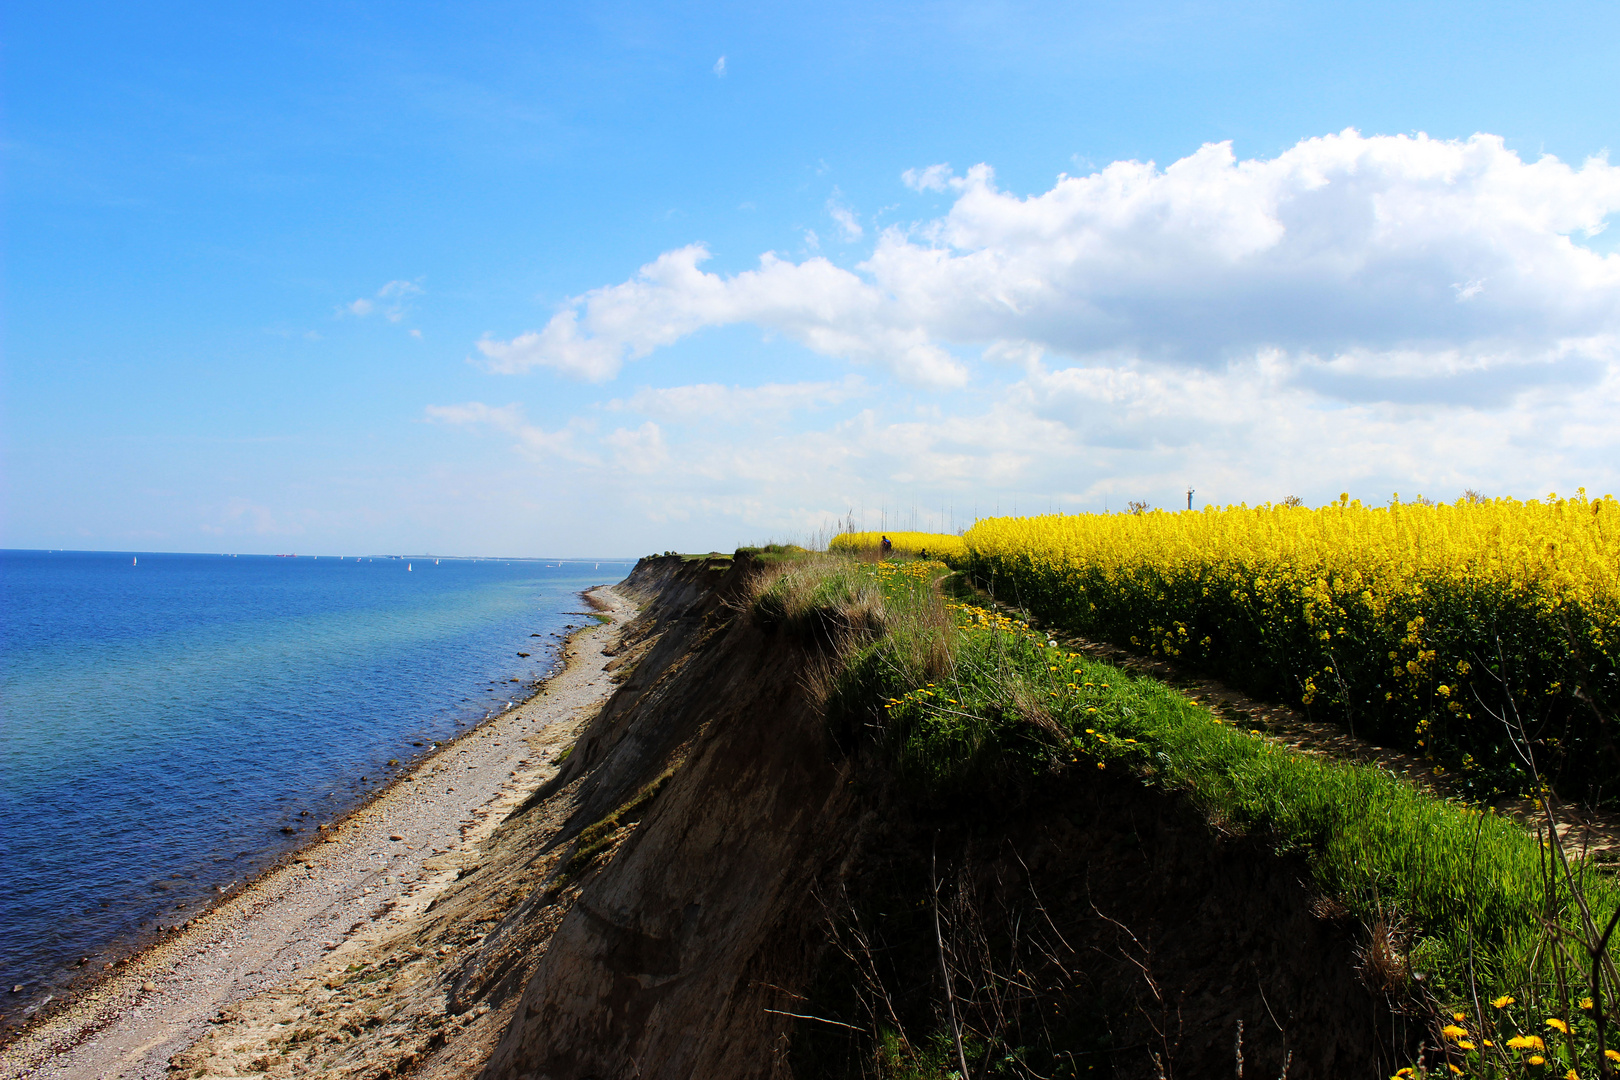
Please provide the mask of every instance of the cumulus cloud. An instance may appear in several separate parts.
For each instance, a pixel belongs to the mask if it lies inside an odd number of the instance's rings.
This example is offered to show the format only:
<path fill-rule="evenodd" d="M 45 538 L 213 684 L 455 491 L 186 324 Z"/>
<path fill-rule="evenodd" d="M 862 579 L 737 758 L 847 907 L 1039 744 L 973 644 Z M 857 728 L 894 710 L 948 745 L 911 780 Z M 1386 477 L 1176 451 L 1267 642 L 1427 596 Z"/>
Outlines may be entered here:
<path fill-rule="evenodd" d="M 895 321 L 890 315 L 891 300 L 878 288 L 820 256 L 795 264 L 767 252 L 756 269 L 728 277 L 702 272 L 698 266 L 710 257 L 706 247 L 694 244 L 662 255 L 629 281 L 590 292 L 554 316 L 543 328 L 507 341 L 484 339 L 477 346 L 491 371 L 514 373 L 541 366 L 597 382 L 616 376 L 625 359 L 637 359 L 705 327 L 749 322 L 784 334 L 825 355 L 882 363 L 906 381 L 933 386 L 959 386 L 966 381 L 966 367 L 930 339 L 926 328 Z"/>
<path fill-rule="evenodd" d="M 1601 255 L 1579 241 L 1602 230 L 1620 206 L 1620 169 L 1597 157 L 1575 167 L 1548 156 L 1527 163 L 1489 134 L 1448 141 L 1420 136 L 1368 137 L 1349 131 L 1304 141 L 1272 159 L 1237 160 L 1228 143 L 1210 144 L 1162 169 L 1150 162 L 1120 161 L 1085 176 L 1061 176 L 1049 191 L 1025 197 L 1002 191 L 985 164 L 958 178 L 944 164 L 906 172 L 902 181 L 917 190 L 956 192 L 950 211 L 909 231 L 888 228 L 865 260 L 848 269 L 817 255 L 796 263 L 767 252 L 756 269 L 725 277 L 698 269 L 709 253 L 700 243 L 663 254 L 628 281 L 590 291 L 564 307 L 541 330 L 477 345 L 491 371 L 516 372 L 539 366 L 596 381 L 704 327 L 746 323 L 790 337 L 827 356 L 882 365 L 913 386 L 963 386 L 973 352 L 994 360 L 1016 345 L 1111 368 L 1128 362 L 1219 370 L 1269 350 L 1283 356 L 1298 386 L 1351 400 L 1446 400 L 1447 386 L 1475 384 L 1478 401 L 1540 385 L 1589 385 L 1614 363 L 1620 335 L 1620 254 Z M 850 238 L 860 223 L 835 216 Z"/>

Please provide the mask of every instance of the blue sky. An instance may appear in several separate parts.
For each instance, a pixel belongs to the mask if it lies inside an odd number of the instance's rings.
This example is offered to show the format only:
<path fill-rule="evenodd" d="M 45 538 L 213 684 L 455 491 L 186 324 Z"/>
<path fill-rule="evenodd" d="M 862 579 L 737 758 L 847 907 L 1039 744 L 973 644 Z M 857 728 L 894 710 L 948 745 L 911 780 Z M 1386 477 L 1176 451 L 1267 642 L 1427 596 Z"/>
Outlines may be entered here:
<path fill-rule="evenodd" d="M 1117 508 L 1126 500 L 1224 502 L 1427 494 L 1614 491 L 1620 464 L 1620 256 L 1610 224 L 1620 206 L 1620 172 L 1605 159 L 1620 127 L 1620 9 L 1611 4 L 260 5 L 13 5 L 4 41 L 4 497 L 0 545 L 110 549 L 603 555 L 809 537 L 852 511 L 868 525 L 962 526 L 976 513 Z"/>

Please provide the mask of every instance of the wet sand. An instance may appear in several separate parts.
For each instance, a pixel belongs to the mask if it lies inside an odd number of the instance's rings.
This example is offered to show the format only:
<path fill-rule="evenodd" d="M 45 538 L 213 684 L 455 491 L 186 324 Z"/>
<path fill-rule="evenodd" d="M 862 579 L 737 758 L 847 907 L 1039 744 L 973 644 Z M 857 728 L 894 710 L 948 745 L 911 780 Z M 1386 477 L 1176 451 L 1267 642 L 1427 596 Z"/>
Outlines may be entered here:
<path fill-rule="evenodd" d="M 33 1025 L 0 1052 L 0 1078 L 163 1078 L 171 1056 L 191 1045 L 227 1007 L 338 961 L 424 911 L 510 811 L 555 774 L 557 753 L 613 689 L 604 653 L 636 606 L 606 586 L 585 595 L 611 622 L 577 631 L 563 648 L 563 667 L 535 696 L 441 747 L 312 844 L 168 938 L 116 967 L 101 983 L 83 992 L 62 1012 Z"/>

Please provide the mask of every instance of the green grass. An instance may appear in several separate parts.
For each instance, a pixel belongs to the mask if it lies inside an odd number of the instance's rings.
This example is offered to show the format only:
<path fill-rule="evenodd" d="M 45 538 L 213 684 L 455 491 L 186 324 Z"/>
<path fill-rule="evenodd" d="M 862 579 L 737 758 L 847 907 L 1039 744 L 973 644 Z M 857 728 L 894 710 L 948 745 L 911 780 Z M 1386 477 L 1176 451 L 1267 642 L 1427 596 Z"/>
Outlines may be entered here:
<path fill-rule="evenodd" d="M 894 773 L 919 799 L 987 790 L 1042 776 L 1118 771 L 1194 800 L 1213 822 L 1264 837 L 1278 850 L 1303 854 L 1323 895 L 1337 899 L 1367 924 L 1391 931 L 1386 968 L 1439 1006 L 1465 1014 L 1467 1029 L 1497 1043 L 1489 1059 L 1458 1049 L 1451 1058 L 1477 1075 L 1540 1075 L 1502 1045 L 1511 1035 L 1552 1035 L 1544 1021 L 1550 1016 L 1570 1023 L 1574 1039 L 1546 1040 L 1548 1065 L 1597 1076 L 1591 1012 L 1580 1008 L 1587 955 L 1558 930 L 1579 925 L 1572 885 L 1578 886 L 1600 925 L 1620 906 L 1620 890 L 1610 873 L 1576 862 L 1573 882 L 1559 878 L 1553 853 L 1519 824 L 1473 806 L 1434 798 L 1377 767 L 1303 755 L 1231 725 L 1164 684 L 1072 653 L 1016 618 L 940 598 L 933 585 L 945 572 L 939 564 L 835 564 L 828 560 L 760 597 L 761 608 L 804 622 L 845 602 L 858 604 L 865 633 L 847 636 L 829 703 L 829 718 L 845 740 L 870 732 Z M 1504 994 L 1517 1000 L 1499 1009 L 1488 1003 Z"/>
<path fill-rule="evenodd" d="M 585 827 L 576 837 L 573 850 L 548 888 L 550 892 L 556 893 L 583 874 L 596 859 L 613 844 L 619 829 L 640 820 L 648 806 L 674 774 L 671 768 L 643 787 L 630 799 L 609 814 Z"/>

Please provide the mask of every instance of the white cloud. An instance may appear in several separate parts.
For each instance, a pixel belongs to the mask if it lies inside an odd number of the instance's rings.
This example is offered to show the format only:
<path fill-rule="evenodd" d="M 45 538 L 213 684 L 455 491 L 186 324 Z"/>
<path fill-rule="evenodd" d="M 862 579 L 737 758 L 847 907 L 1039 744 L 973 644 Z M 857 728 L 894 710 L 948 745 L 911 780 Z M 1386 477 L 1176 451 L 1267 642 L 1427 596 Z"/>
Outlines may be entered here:
<path fill-rule="evenodd" d="M 905 170 L 901 177 L 903 183 L 917 192 L 928 190 L 944 192 L 954 179 L 951 167 L 947 164 L 935 164 L 920 170 L 914 168 Z"/>
<path fill-rule="evenodd" d="M 853 213 L 844 206 L 829 206 L 829 214 L 839 226 L 842 238 L 847 242 L 852 242 L 858 240 L 864 236 L 864 230 Z"/>
<path fill-rule="evenodd" d="M 721 55 L 713 66 L 712 71 L 718 77 L 724 77 L 727 72 L 727 61 L 725 56 Z"/>
<path fill-rule="evenodd" d="M 1603 161 L 1522 160 L 1490 135 L 1455 141 L 1343 134 L 1305 141 L 1273 159 L 1238 161 L 1226 145 L 1212 145 L 1166 167 L 1121 161 L 1026 197 L 1002 191 L 985 165 L 957 177 L 943 164 L 904 175 L 912 189 L 952 193 L 948 212 L 912 227 L 867 236 L 867 257 L 848 267 L 811 252 L 795 261 L 770 253 L 739 274 L 705 273 L 703 244 L 666 252 L 628 279 L 576 297 L 537 331 L 478 345 L 491 371 L 553 370 L 600 381 L 704 328 L 746 323 L 830 358 L 870 365 L 862 376 L 733 386 L 729 367 L 686 374 L 679 385 L 629 391 L 596 407 L 635 420 L 602 435 L 581 419 L 546 437 L 568 437 L 585 476 L 623 481 L 616 498 L 644 520 L 716 543 L 781 536 L 852 508 L 929 526 L 980 512 L 1119 507 L 1127 497 L 1178 507 L 1189 484 L 1203 501 L 1325 500 L 1344 490 L 1378 503 L 1394 492 L 1453 498 L 1465 487 L 1518 496 L 1620 487 L 1620 260 L 1584 245 L 1620 210 L 1620 170 Z M 464 421 L 518 433 L 522 415 L 468 413 Z"/>
<path fill-rule="evenodd" d="M 405 301 L 410 297 L 423 294 L 423 289 L 418 283 L 404 280 L 394 280 L 382 285 L 371 298 L 365 297 L 359 298 L 344 306 L 344 310 L 357 317 L 365 317 L 380 309 L 387 320 L 396 323 L 403 318 L 405 311 Z M 380 306 L 378 301 L 384 301 Z"/>
<path fill-rule="evenodd" d="M 595 456 L 577 446 L 578 435 L 589 430 L 589 423 L 577 420 L 556 431 L 549 431 L 526 422 L 522 406 L 515 403 L 495 408 L 480 402 L 469 402 L 464 404 L 443 406 L 428 405 L 424 411 L 430 421 L 449 425 L 473 428 L 487 427 L 516 437 L 515 447 L 529 457 L 544 461 L 559 458 L 582 465 L 594 465 L 598 463 Z"/>
<path fill-rule="evenodd" d="M 700 244 L 665 253 L 627 282 L 594 290 L 566 306 L 541 331 L 478 343 L 492 370 L 514 372 L 540 365 L 598 381 L 701 328 L 744 322 L 790 337 L 825 355 L 880 364 L 917 386 L 960 386 L 969 369 L 948 350 L 1022 341 L 1047 352 L 1104 364 L 1133 361 L 1215 369 L 1268 349 L 1282 350 L 1302 367 L 1352 356 L 1384 356 L 1392 372 L 1410 371 L 1408 358 L 1458 356 L 1470 379 L 1517 385 L 1535 364 L 1563 365 L 1561 379 L 1580 369 L 1588 383 L 1613 360 L 1612 342 L 1620 332 L 1620 255 L 1599 255 L 1571 237 L 1600 230 L 1620 207 L 1620 169 L 1594 158 L 1575 168 L 1550 157 L 1525 163 L 1494 135 L 1449 142 L 1420 136 L 1368 137 L 1350 132 L 1303 141 L 1274 159 L 1237 161 L 1228 144 L 1211 144 L 1166 168 L 1125 160 L 1084 177 L 1063 177 L 1045 193 L 1024 198 L 999 190 L 987 165 L 954 179 L 944 165 L 905 174 L 915 188 L 957 190 L 950 212 L 910 233 L 891 228 L 879 237 L 870 258 L 849 270 L 816 256 L 795 264 L 767 252 L 757 269 L 726 277 L 698 270 L 709 252 Z M 1393 401 L 1411 393 L 1414 384 L 1381 374 L 1357 386 L 1356 396 L 1376 395 L 1382 378 Z"/>
<path fill-rule="evenodd" d="M 841 237 L 847 243 L 861 239 L 864 235 L 864 230 L 855 214 L 841 203 L 841 191 L 835 187 L 827 203 L 828 213 L 839 227 Z"/>
<path fill-rule="evenodd" d="M 761 257 L 759 268 L 726 278 L 697 269 L 710 255 L 703 245 L 693 245 L 664 254 L 627 282 L 594 290 L 559 312 L 543 328 L 505 342 L 486 338 L 477 344 L 490 370 L 510 374 L 542 365 L 576 377 L 599 381 L 615 376 L 626 359 L 639 359 L 704 327 L 748 322 L 786 334 L 824 355 L 883 363 L 903 379 L 922 385 L 957 386 L 966 381 L 966 369 L 946 351 L 929 341 L 923 327 L 899 325 L 888 316 L 889 301 L 879 289 L 819 256 L 795 265 L 770 253 Z"/>
<path fill-rule="evenodd" d="M 664 388 L 644 388 L 629 398 L 610 401 L 606 407 L 615 410 L 631 411 L 675 423 L 693 423 L 703 421 L 724 421 L 729 423 L 778 421 L 785 414 L 844 403 L 866 392 L 865 383 L 855 375 L 840 382 L 810 382 L 791 384 L 770 384 L 754 387 L 727 386 L 719 384 L 697 384 Z"/>
<path fill-rule="evenodd" d="M 604 442 L 613 449 L 615 463 L 627 472 L 642 475 L 654 473 L 669 462 L 669 454 L 660 428 L 655 422 L 648 421 L 634 429 L 617 429 L 604 438 Z"/>

